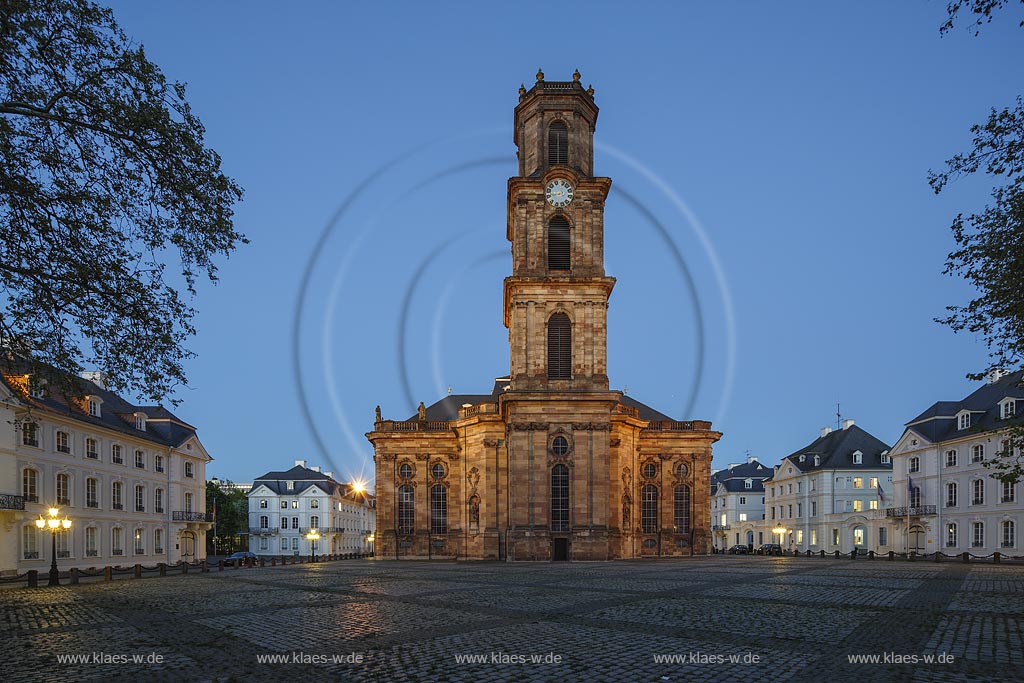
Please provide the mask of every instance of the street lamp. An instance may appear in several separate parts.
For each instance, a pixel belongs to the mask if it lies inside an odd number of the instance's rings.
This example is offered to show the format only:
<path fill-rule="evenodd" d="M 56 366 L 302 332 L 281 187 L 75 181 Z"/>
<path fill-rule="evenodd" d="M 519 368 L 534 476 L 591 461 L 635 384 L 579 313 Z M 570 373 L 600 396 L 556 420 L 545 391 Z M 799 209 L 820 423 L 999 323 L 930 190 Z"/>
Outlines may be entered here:
<path fill-rule="evenodd" d="M 59 575 L 57 566 L 56 543 L 56 536 L 59 531 L 71 529 L 72 521 L 66 517 L 62 520 L 58 518 L 59 512 L 59 508 L 49 508 L 47 519 L 41 515 L 36 521 L 37 528 L 41 530 L 49 528 L 52 539 L 52 548 L 51 553 L 52 559 L 49 574 L 48 586 L 59 586 Z"/>
<path fill-rule="evenodd" d="M 306 537 L 311 543 L 311 562 L 315 562 L 316 542 L 320 537 L 319 531 L 315 528 L 311 528 L 307 534 L 306 533 Z"/>

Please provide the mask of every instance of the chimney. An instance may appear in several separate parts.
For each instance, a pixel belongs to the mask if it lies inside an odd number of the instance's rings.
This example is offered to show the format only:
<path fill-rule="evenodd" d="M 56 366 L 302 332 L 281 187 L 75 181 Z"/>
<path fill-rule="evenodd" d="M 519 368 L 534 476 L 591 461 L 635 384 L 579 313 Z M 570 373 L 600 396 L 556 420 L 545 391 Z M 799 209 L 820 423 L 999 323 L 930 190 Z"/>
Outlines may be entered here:
<path fill-rule="evenodd" d="M 295 465 L 304 468 L 306 467 L 306 460 L 295 460 Z"/>
<path fill-rule="evenodd" d="M 728 469 L 732 469 L 738 467 L 739 465 L 739 463 L 731 463 L 729 464 L 728 465 Z"/>
<path fill-rule="evenodd" d="M 852 419 L 847 419 L 842 421 L 842 427 L 844 430 L 848 429 L 854 425 L 855 421 Z"/>
<path fill-rule="evenodd" d="M 822 427 L 820 431 L 820 437 L 824 437 L 828 435 L 833 431 L 831 427 Z"/>
<path fill-rule="evenodd" d="M 325 472 L 324 475 L 333 480 L 334 478 L 334 473 L 332 472 Z"/>
<path fill-rule="evenodd" d="M 93 383 L 102 389 L 106 389 L 107 377 L 106 373 L 99 371 L 84 371 L 80 373 L 80 377 Z"/>
<path fill-rule="evenodd" d="M 309 468 L 315 472 L 319 473 L 321 470 L 320 466 L 313 466 Z"/>
<path fill-rule="evenodd" d="M 748 456 L 747 461 L 748 464 L 752 464 L 756 462 L 756 456 Z"/>
<path fill-rule="evenodd" d="M 1003 377 L 1008 374 L 1009 374 L 1007 370 L 1000 368 L 994 368 L 986 373 L 986 384 L 990 385 L 996 383 Z"/>

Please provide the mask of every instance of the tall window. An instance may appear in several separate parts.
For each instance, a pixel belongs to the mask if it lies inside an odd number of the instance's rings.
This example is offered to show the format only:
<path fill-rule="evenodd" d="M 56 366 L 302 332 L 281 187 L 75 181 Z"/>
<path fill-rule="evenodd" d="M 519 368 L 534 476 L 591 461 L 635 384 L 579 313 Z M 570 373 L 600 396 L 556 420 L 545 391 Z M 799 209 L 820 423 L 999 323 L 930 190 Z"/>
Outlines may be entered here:
<path fill-rule="evenodd" d="M 910 492 L 910 507 L 921 507 L 921 491 L 920 487 L 915 486 Z"/>
<path fill-rule="evenodd" d="M 68 474 L 64 473 L 60 473 L 56 475 L 56 492 L 57 504 L 65 506 L 70 505 L 70 496 L 69 492 L 70 486 L 70 478 Z"/>
<path fill-rule="evenodd" d="M 447 489 L 442 484 L 436 484 L 431 487 L 430 498 L 431 520 L 431 534 L 447 534 Z"/>
<path fill-rule="evenodd" d="M 184 467 L 184 471 L 185 477 L 194 478 L 194 466 L 192 462 L 186 462 Z"/>
<path fill-rule="evenodd" d="M 91 508 L 99 508 L 98 493 L 98 480 L 95 478 L 86 478 L 86 507 Z"/>
<path fill-rule="evenodd" d="M 162 455 L 155 455 L 154 460 L 154 470 L 157 472 L 164 472 L 164 459 Z"/>
<path fill-rule="evenodd" d="M 1003 481 L 1002 484 L 1002 494 L 1001 501 L 1005 503 L 1015 501 L 1015 483 Z"/>
<path fill-rule="evenodd" d="M 185 512 L 192 512 L 193 508 L 193 494 L 190 492 L 186 492 L 184 498 Z"/>
<path fill-rule="evenodd" d="M 116 556 L 120 556 L 124 554 L 124 530 L 119 527 L 112 528 L 112 555 Z"/>
<path fill-rule="evenodd" d="M 548 322 L 547 340 L 548 344 L 548 379 L 570 379 L 572 370 L 571 349 L 571 326 L 568 316 L 562 312 L 552 315 Z"/>
<path fill-rule="evenodd" d="M 58 530 L 55 535 L 57 558 L 63 559 L 70 557 L 70 531 L 66 529 Z"/>
<path fill-rule="evenodd" d="M 984 444 L 978 444 L 972 447 L 972 455 L 971 462 L 973 463 L 982 462 L 984 459 Z"/>
<path fill-rule="evenodd" d="M 140 512 L 145 512 L 145 488 L 141 485 L 137 485 L 135 488 L 135 511 Z"/>
<path fill-rule="evenodd" d="M 972 525 L 972 547 L 984 547 L 984 522 L 974 522 Z"/>
<path fill-rule="evenodd" d="M 120 464 L 123 463 L 122 446 L 115 444 L 111 446 L 111 461 L 116 464 Z"/>
<path fill-rule="evenodd" d="M 39 443 L 38 435 L 39 429 L 38 424 L 33 422 L 26 422 L 21 426 L 22 436 L 22 441 L 23 445 L 38 447 Z"/>
<path fill-rule="evenodd" d="M 957 450 L 948 450 L 946 453 L 946 467 L 953 467 L 957 465 L 958 459 Z"/>
<path fill-rule="evenodd" d="M 163 554 L 163 530 L 158 528 L 154 530 L 154 554 Z"/>
<path fill-rule="evenodd" d="M 567 219 L 561 216 L 554 216 L 548 224 L 548 271 L 571 271 L 571 248 L 570 225 Z"/>
<path fill-rule="evenodd" d="M 413 487 L 408 485 L 402 485 L 398 491 L 398 532 L 405 534 L 413 533 L 414 528 L 415 508 L 415 495 Z"/>
<path fill-rule="evenodd" d="M 100 401 L 96 398 L 90 397 L 88 400 L 88 411 L 90 416 L 97 417 L 101 417 L 101 405 Z"/>
<path fill-rule="evenodd" d="M 319 529 L 319 515 L 312 515 L 309 519 L 309 524 L 311 528 Z"/>
<path fill-rule="evenodd" d="M 980 479 L 972 481 L 972 505 L 984 505 L 984 480 Z"/>
<path fill-rule="evenodd" d="M 138 527 L 134 532 L 134 553 L 137 555 L 144 554 L 144 530 Z"/>
<path fill-rule="evenodd" d="M 38 502 L 38 475 L 36 470 L 28 468 L 23 471 L 23 496 L 27 502 Z"/>
<path fill-rule="evenodd" d="M 111 503 L 112 509 L 117 510 L 123 509 L 123 482 L 113 482 L 111 488 Z"/>
<path fill-rule="evenodd" d="M 58 430 L 56 433 L 56 451 L 63 453 L 70 453 L 70 438 L 67 432 Z"/>
<path fill-rule="evenodd" d="M 568 164 L 568 132 L 567 125 L 561 121 L 554 121 L 549 128 L 548 143 L 548 161 L 549 165 L 560 164 L 564 165 Z"/>
<path fill-rule="evenodd" d="M 909 458 L 908 471 L 911 473 L 915 473 L 920 471 L 920 460 L 917 456 Z"/>
<path fill-rule="evenodd" d="M 89 526 L 85 530 L 85 553 L 86 557 L 96 557 L 98 554 L 98 532 L 96 527 Z"/>
<path fill-rule="evenodd" d="M 641 528 L 644 533 L 653 533 L 657 531 L 658 527 L 658 492 L 657 487 L 651 484 L 647 484 L 641 488 Z"/>
<path fill-rule="evenodd" d="M 135 467 L 143 469 L 145 468 L 145 458 L 143 450 L 135 450 Z"/>
<path fill-rule="evenodd" d="M 34 524 L 22 527 L 22 555 L 23 559 L 39 559 L 38 544 L 38 531 Z"/>
<path fill-rule="evenodd" d="M 946 545 L 948 547 L 954 548 L 958 546 L 958 525 L 954 523 L 947 524 Z"/>
<path fill-rule="evenodd" d="M 1015 547 L 1015 522 L 1012 520 L 1006 520 L 1001 523 L 1002 535 L 1001 546 L 1005 548 L 1011 548 Z"/>
<path fill-rule="evenodd" d="M 690 531 L 690 488 L 686 485 L 680 484 L 675 487 L 674 494 L 674 523 L 677 533 L 685 533 Z"/>
<path fill-rule="evenodd" d="M 881 546 L 887 546 L 887 528 L 883 526 L 878 529 L 878 544 Z"/>
<path fill-rule="evenodd" d="M 551 471 L 551 530 L 557 532 L 565 532 L 569 530 L 569 474 L 568 467 L 564 464 L 556 464 Z"/>
<path fill-rule="evenodd" d="M 289 519 L 286 517 L 281 517 L 281 528 L 284 529 L 288 529 L 289 527 Z"/>
<path fill-rule="evenodd" d="M 98 459 L 98 448 L 97 441 L 92 438 L 86 438 L 85 443 L 86 457 L 92 459 Z"/>
<path fill-rule="evenodd" d="M 951 482 L 947 484 L 947 494 L 946 507 L 956 507 L 958 503 L 958 487 L 956 482 Z"/>
<path fill-rule="evenodd" d="M 159 513 L 164 513 L 164 490 L 161 488 L 156 488 L 154 494 L 154 512 Z"/>

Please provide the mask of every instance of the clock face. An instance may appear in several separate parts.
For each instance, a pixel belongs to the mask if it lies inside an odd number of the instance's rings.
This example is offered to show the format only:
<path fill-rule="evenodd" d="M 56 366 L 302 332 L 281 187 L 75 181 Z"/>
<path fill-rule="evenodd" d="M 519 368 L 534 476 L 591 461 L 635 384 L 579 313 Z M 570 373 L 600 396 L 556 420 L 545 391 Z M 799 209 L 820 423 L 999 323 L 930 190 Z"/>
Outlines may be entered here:
<path fill-rule="evenodd" d="M 560 179 L 555 179 L 548 183 L 545 190 L 545 197 L 549 204 L 557 208 L 565 207 L 572 201 L 574 189 L 567 181 Z"/>

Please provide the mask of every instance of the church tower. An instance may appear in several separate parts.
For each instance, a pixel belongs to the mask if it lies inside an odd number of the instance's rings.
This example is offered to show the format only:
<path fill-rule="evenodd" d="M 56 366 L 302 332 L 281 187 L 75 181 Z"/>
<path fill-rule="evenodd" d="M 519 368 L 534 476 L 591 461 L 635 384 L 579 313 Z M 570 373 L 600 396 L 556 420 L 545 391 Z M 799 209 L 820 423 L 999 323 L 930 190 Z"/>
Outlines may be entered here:
<path fill-rule="evenodd" d="M 520 101 L 515 110 L 514 140 L 518 148 L 519 175 L 509 180 L 507 237 L 512 244 L 512 274 L 504 283 L 504 323 L 509 330 L 511 389 L 516 390 L 607 390 L 607 305 L 615 280 L 604 273 L 604 205 L 611 183 L 609 178 L 593 176 L 593 139 L 598 113 L 592 89 L 584 90 L 577 71 L 572 82 L 547 82 L 540 71 L 533 89 L 520 89 Z"/>

